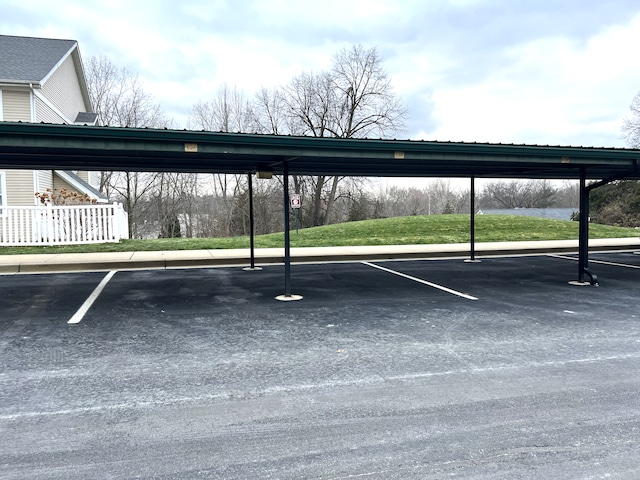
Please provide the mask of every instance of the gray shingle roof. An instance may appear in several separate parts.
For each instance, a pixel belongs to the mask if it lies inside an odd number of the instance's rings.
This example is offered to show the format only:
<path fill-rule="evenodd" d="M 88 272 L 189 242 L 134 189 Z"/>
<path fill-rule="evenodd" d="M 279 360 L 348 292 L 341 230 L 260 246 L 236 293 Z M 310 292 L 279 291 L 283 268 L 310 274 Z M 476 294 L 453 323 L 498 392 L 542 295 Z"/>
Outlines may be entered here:
<path fill-rule="evenodd" d="M 77 42 L 73 40 L 67 40 L 12 36 L 0 35 L 0 81 L 23 82 L 31 82 L 38 83 L 42 81 Z"/>
<path fill-rule="evenodd" d="M 79 112 L 74 122 L 74 123 L 79 124 L 95 125 L 97 120 L 97 113 L 83 112 Z"/>

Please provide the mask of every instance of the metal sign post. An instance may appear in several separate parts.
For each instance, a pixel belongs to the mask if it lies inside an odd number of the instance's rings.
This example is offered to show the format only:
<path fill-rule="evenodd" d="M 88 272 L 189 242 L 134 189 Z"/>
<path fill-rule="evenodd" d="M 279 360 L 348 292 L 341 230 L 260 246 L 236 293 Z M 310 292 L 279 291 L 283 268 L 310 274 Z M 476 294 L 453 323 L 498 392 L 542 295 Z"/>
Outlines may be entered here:
<path fill-rule="evenodd" d="M 300 194 L 296 193 L 292 194 L 291 194 L 290 200 L 291 204 L 291 207 L 294 211 L 296 234 L 300 233 L 299 232 L 299 224 L 298 217 L 299 213 L 298 213 L 301 206 L 301 199 Z"/>

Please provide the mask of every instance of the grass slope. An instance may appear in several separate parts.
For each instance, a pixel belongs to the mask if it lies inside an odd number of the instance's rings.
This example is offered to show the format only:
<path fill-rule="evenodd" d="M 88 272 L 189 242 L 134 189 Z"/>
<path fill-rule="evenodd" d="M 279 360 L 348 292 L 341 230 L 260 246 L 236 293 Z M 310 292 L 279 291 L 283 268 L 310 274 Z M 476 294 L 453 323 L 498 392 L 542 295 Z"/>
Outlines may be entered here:
<path fill-rule="evenodd" d="M 469 242 L 469 215 L 431 215 L 368 220 L 306 229 L 291 233 L 292 246 L 326 246 L 430 244 L 462 243 Z M 476 242 L 485 242 L 577 239 L 579 222 L 510 215 L 477 215 L 476 220 Z M 640 232 L 634 229 L 590 224 L 590 238 L 610 238 L 637 237 Z M 256 245 L 267 247 L 282 246 L 283 233 L 260 236 L 256 240 Z"/>
<path fill-rule="evenodd" d="M 353 222 L 305 229 L 291 232 L 291 245 L 295 247 L 326 246 L 432 244 L 469 243 L 469 214 L 400 217 Z M 511 215 L 477 215 L 476 220 L 476 242 L 486 242 L 578 239 L 578 222 Z M 234 238 L 125 240 L 117 244 L 104 244 L 83 246 L 23 247 L 0 247 L 0 254 L 59 253 L 130 251 L 249 248 L 249 237 L 232 237 Z M 590 224 L 589 228 L 590 238 L 614 238 L 637 237 L 640 233 L 637 229 Z M 283 233 L 255 236 L 255 248 L 283 247 Z"/>

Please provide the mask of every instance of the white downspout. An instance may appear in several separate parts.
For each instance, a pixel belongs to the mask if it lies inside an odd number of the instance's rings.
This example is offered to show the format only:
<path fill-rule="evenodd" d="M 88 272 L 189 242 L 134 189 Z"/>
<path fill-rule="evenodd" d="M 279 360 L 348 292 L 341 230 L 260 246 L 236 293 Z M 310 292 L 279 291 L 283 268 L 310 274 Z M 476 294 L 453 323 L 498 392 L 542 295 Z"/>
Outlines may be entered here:
<path fill-rule="evenodd" d="M 30 90 L 30 103 L 31 123 L 37 123 L 36 100 L 35 102 L 34 88 L 32 83 L 29 84 Z M 38 207 L 38 198 L 34 196 L 36 192 L 40 192 L 39 170 L 33 170 L 33 190 L 34 195 L 33 197 L 34 205 Z"/>
<path fill-rule="evenodd" d="M 34 93 L 34 88 L 32 83 L 29 84 L 30 90 L 30 110 L 31 116 L 30 114 L 31 119 L 30 122 L 33 123 L 37 123 L 36 107 L 36 103 Z"/>

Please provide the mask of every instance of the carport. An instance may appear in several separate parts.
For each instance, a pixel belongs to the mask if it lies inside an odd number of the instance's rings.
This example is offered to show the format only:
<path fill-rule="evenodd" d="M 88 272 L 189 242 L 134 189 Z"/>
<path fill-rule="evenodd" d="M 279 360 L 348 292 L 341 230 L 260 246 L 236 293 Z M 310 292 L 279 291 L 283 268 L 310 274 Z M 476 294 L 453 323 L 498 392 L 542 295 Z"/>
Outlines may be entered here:
<path fill-rule="evenodd" d="M 634 149 L 422 141 L 400 140 L 327 138 L 193 131 L 0 122 L 0 168 L 15 169 L 146 171 L 248 174 L 251 198 L 251 174 L 282 175 L 284 184 L 285 264 L 285 298 L 291 298 L 291 284 L 289 244 L 289 175 L 326 175 L 392 177 L 447 177 L 470 178 L 472 187 L 471 242 L 473 256 L 474 234 L 474 179 L 481 178 L 573 179 L 580 181 L 580 210 L 578 283 L 597 285 L 597 277 L 588 269 L 589 192 L 595 188 L 619 179 L 640 179 L 640 150 Z M 251 261 L 253 267 L 253 236 L 252 232 Z"/>

